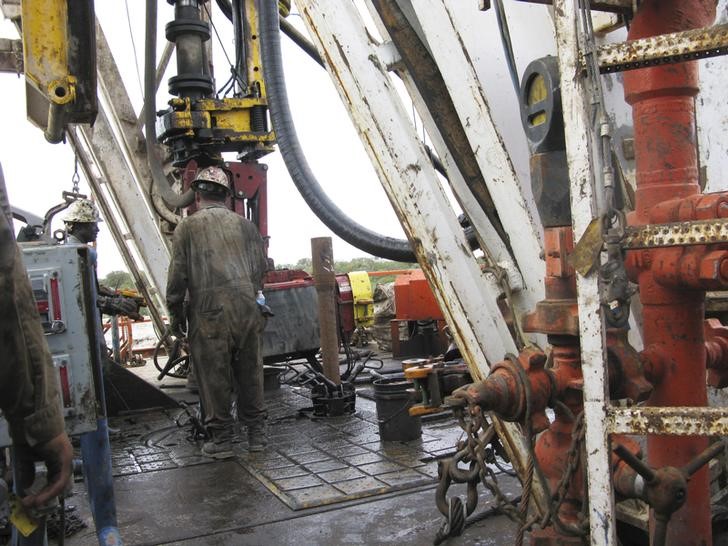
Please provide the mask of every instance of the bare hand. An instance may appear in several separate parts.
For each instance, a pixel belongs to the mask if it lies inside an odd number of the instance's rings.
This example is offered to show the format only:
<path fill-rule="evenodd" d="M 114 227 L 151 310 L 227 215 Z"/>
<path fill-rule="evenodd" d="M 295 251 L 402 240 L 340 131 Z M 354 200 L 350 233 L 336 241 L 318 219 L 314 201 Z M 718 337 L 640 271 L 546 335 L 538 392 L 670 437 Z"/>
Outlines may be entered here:
<path fill-rule="evenodd" d="M 73 450 L 68 436 L 64 433 L 59 435 L 42 445 L 36 447 L 34 451 L 39 455 L 46 464 L 48 475 L 48 482 L 42 490 L 35 494 L 26 496 L 20 500 L 25 508 L 40 508 L 50 500 L 62 494 L 71 477 L 73 456 Z"/>

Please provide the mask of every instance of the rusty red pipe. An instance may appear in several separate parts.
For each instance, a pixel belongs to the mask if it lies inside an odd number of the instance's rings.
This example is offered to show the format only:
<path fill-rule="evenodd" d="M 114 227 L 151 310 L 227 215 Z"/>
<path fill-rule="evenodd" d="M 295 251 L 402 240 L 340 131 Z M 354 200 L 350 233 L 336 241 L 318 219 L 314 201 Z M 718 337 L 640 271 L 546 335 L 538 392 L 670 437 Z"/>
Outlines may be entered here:
<path fill-rule="evenodd" d="M 636 170 L 636 209 L 629 219 L 629 224 L 640 225 L 651 223 L 651 211 L 661 210 L 666 202 L 681 199 L 693 202 L 700 193 L 695 125 L 695 97 L 699 91 L 697 62 L 689 62 L 632 71 L 624 74 L 625 98 L 633 106 Z M 696 284 L 691 291 L 680 280 L 687 261 L 701 256 L 690 256 L 696 251 L 671 248 L 631 252 L 627 263 L 632 279 L 638 281 L 643 305 L 644 343 L 669 355 L 660 380 L 647 404 L 658 406 L 707 406 L 706 375 L 706 354 L 703 330 L 704 294 Z M 645 0 L 634 18 L 628 38 L 635 39 L 707 26 L 715 19 L 715 0 Z M 708 473 L 704 469 L 693 476 L 688 487 L 688 503 L 673 515 L 668 531 L 668 544 L 703 545 L 712 543 Z M 647 441 L 648 461 L 653 468 L 684 465 L 708 446 L 708 438 L 649 436 Z"/>

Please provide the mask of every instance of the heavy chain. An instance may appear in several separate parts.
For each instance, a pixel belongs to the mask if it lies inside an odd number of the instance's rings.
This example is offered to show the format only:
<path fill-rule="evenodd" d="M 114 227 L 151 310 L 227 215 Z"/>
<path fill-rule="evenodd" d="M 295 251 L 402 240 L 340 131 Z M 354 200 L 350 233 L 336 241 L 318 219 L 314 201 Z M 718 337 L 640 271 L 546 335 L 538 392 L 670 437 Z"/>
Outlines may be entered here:
<path fill-rule="evenodd" d="M 584 536 L 588 533 L 587 502 L 583 502 L 578 524 L 568 524 L 561 521 L 559 512 L 583 457 L 585 426 L 583 412 L 575 417 L 571 442 L 567 455 L 567 463 L 547 512 L 542 516 L 535 514 L 529 516 L 529 506 L 532 500 L 534 475 L 539 471 L 533 448 L 533 437 L 525 426 L 529 449 L 525 472 L 521 478 L 523 490 L 520 498 L 510 498 L 500 487 L 496 474 L 488 464 L 488 445 L 497 441 L 495 429 L 477 405 L 467 408 L 452 408 L 465 435 L 465 439 L 458 442 L 458 450 L 454 457 L 442 464 L 437 504 L 446 519 L 435 540 L 436 545 L 450 536 L 458 536 L 468 524 L 463 513 L 462 502 L 458 499 L 446 499 L 447 491 L 451 483 L 468 483 L 468 497 L 467 516 L 475 510 L 478 498 L 476 488 L 479 481 L 491 493 L 495 501 L 495 507 L 488 513 L 502 513 L 519 525 L 514 544 L 519 546 L 523 543 L 524 535 L 537 524 L 542 528 L 552 522 L 564 534 L 575 536 Z M 468 469 L 460 468 L 460 463 L 469 465 Z M 453 505 L 460 510 L 453 510 Z"/>
<path fill-rule="evenodd" d="M 586 515 L 586 511 L 587 503 L 585 498 L 582 504 L 582 512 L 580 515 L 579 522 L 576 526 L 562 522 L 558 514 L 561 506 L 565 499 L 573 478 L 579 467 L 582 456 L 582 451 L 586 429 L 583 410 L 575 419 L 571 442 L 569 450 L 567 454 L 567 465 L 557 487 L 555 496 L 553 497 L 549 512 L 549 518 L 560 531 L 565 534 L 577 536 L 583 536 L 587 534 L 588 530 L 588 521 Z"/>
<path fill-rule="evenodd" d="M 501 289 L 506 302 L 506 306 L 510 312 L 513 323 L 513 334 L 515 339 L 516 347 L 520 350 L 526 346 L 520 320 L 520 315 L 514 305 L 513 301 L 513 297 L 507 270 L 499 265 L 495 264 L 481 268 L 484 273 L 492 274 L 496 282 Z"/>
<path fill-rule="evenodd" d="M 483 485 L 489 490 L 496 500 L 496 506 L 506 515 L 514 521 L 522 523 L 519 512 L 513 505 L 513 500 L 508 498 L 499 487 L 495 473 L 486 463 L 486 450 L 487 444 L 484 440 L 489 436 L 487 429 L 492 427 L 483 413 L 479 409 L 472 413 L 469 420 L 465 421 L 462 413 L 458 418 L 467 435 L 467 447 L 469 459 L 477 462 L 478 476 Z M 484 434 L 478 434 L 482 429 Z"/>

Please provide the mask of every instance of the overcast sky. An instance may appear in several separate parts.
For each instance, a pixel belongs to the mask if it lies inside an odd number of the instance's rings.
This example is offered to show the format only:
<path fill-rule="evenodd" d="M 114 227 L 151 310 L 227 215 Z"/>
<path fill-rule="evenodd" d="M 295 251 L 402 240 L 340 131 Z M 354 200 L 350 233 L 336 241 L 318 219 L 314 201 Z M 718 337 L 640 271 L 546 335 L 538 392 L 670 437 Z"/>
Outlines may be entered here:
<path fill-rule="evenodd" d="M 283 52 L 290 102 L 299 138 L 312 169 L 330 197 L 346 214 L 367 227 L 385 235 L 404 237 L 401 228 L 354 129 L 326 72 L 282 35 Z M 61 191 L 70 190 L 74 163 L 73 152 L 68 144 L 51 145 L 45 142 L 42 131 L 26 121 L 24 79 L 11 74 L 0 74 L 4 130 L 0 132 L 0 156 L 12 204 L 42 216 L 47 209 L 61 201 Z M 346 260 L 366 254 L 335 237 L 308 209 L 289 177 L 280 154 L 276 152 L 262 159 L 268 166 L 270 254 L 278 264 L 293 263 L 310 255 L 310 238 L 331 235 L 334 239 L 334 257 L 338 260 Z M 101 0 L 96 2 L 96 10 L 126 84 L 127 90 L 137 110 L 142 106 L 142 95 L 133 53 L 132 35 L 137 53 L 139 75 L 143 73 L 144 3 L 137 0 L 128 0 L 130 26 L 127 22 L 127 8 L 124 1 Z M 102 226 L 99 242 L 99 272 L 101 276 L 113 270 L 125 268 L 109 232 Z M 233 52 L 230 24 L 212 2 L 214 22 L 229 55 Z M 173 16 L 173 8 L 166 2 L 159 1 L 159 53 L 165 45 L 163 27 Z M 227 64 L 219 43 L 213 33 L 217 80 L 227 78 Z M 16 38 L 15 28 L 7 20 L 0 23 L 0 36 Z M 157 100 L 157 109 L 162 109 L 167 99 L 165 79 Z M 305 31 L 299 17 L 292 15 L 289 20 Z M 81 190 L 88 193 L 88 187 L 82 182 Z M 174 58 L 170 66 L 174 71 Z"/>

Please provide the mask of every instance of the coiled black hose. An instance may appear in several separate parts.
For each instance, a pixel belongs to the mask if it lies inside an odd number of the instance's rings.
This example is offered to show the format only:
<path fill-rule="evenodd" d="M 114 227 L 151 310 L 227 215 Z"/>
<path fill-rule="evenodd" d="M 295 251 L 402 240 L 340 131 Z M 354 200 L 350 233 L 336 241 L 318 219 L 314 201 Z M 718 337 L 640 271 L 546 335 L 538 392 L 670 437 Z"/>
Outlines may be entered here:
<path fill-rule="evenodd" d="M 283 71 L 280 45 L 278 9 L 276 0 L 262 0 L 260 4 L 260 43 L 271 118 L 281 152 L 291 177 L 300 193 L 308 205 L 324 224 L 340 237 L 354 246 L 373 255 L 386 259 L 409 263 L 417 261 L 408 241 L 380 235 L 360 225 L 349 218 L 336 206 L 324 192 L 313 174 L 304 155 L 294 127 L 288 101 Z"/>

